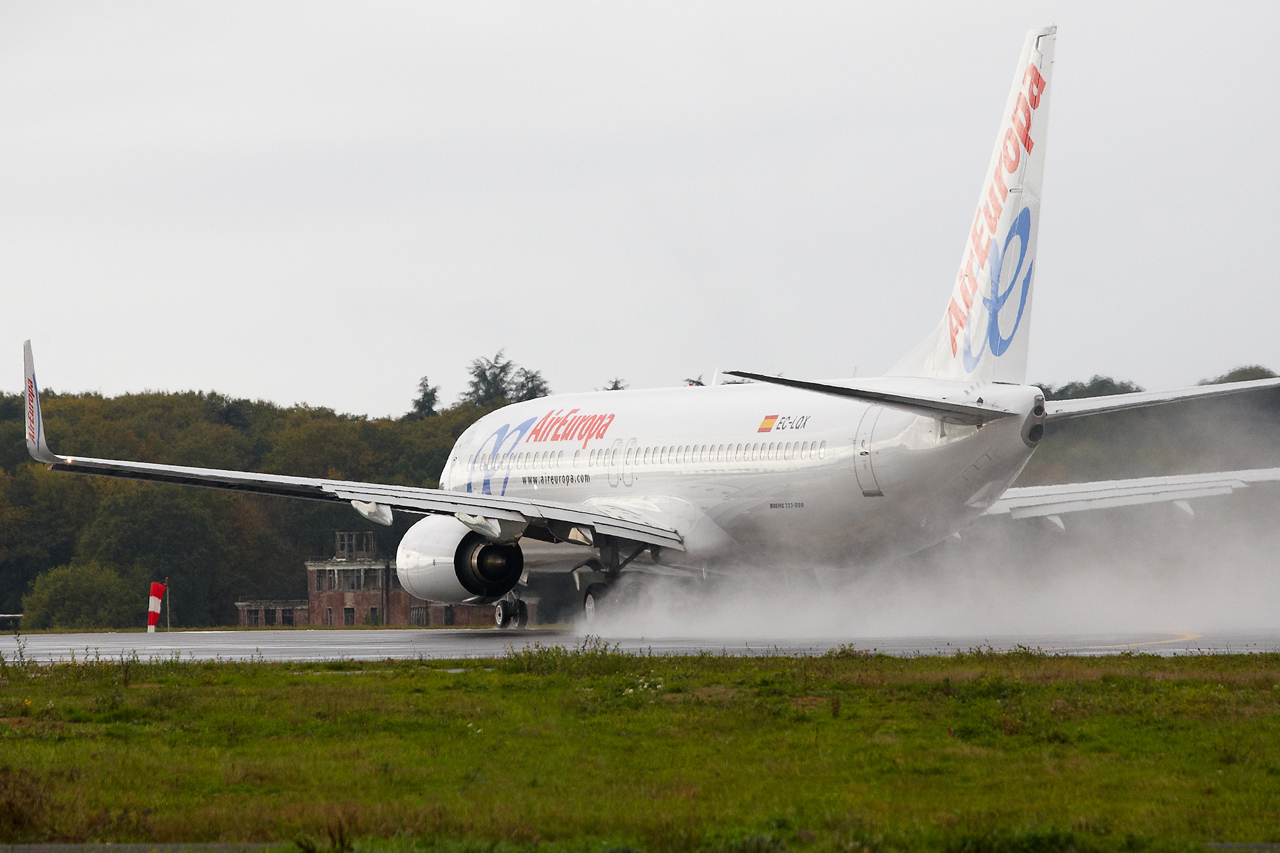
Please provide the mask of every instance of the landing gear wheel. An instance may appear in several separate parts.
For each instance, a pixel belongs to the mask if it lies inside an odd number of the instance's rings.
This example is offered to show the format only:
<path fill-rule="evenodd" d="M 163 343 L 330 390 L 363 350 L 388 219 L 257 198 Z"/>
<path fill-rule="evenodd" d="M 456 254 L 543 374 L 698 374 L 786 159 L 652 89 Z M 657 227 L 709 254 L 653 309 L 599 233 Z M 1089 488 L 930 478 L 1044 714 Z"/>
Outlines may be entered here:
<path fill-rule="evenodd" d="M 525 628 L 528 623 L 528 607 L 525 601 L 521 599 L 515 602 L 514 612 L 511 623 L 511 627 L 521 629 Z"/>
<path fill-rule="evenodd" d="M 507 629 L 511 624 L 513 616 L 513 603 L 506 600 L 501 600 L 495 603 L 494 617 L 496 626 L 500 629 Z"/>
<path fill-rule="evenodd" d="M 603 611 L 602 603 L 608 591 L 608 587 L 603 584 L 592 584 L 587 589 L 583 599 L 582 613 L 584 622 L 588 625 L 594 624 L 597 619 L 602 615 Z"/>

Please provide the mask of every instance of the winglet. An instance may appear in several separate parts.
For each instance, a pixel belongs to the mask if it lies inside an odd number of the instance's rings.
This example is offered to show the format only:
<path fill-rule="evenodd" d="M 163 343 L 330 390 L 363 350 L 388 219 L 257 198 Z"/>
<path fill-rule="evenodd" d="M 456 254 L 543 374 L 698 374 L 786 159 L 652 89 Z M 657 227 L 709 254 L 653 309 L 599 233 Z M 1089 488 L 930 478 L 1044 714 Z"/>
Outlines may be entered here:
<path fill-rule="evenodd" d="M 25 434 L 28 451 L 35 460 L 49 464 L 60 461 L 59 457 L 50 450 L 46 441 L 37 383 L 36 382 L 31 344 L 29 340 L 24 343 L 24 352 L 26 420 Z"/>

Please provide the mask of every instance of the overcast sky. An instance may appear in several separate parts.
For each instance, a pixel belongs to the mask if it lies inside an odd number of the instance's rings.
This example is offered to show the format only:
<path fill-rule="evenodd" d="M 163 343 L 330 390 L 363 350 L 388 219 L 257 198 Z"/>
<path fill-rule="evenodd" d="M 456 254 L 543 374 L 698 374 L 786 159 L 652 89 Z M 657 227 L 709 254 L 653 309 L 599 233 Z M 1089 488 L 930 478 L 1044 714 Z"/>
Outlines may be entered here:
<path fill-rule="evenodd" d="M 7 299 L 0 324 L 1 389 L 20 389 L 20 342 L 32 338 L 43 385 L 62 391 L 206 390 L 373 415 L 404 413 L 425 373 L 451 402 L 464 388 L 467 362 L 500 349 L 562 391 L 590 390 L 620 376 L 633 387 L 667 386 L 722 367 L 818 378 L 880 374 L 931 330 L 944 311 L 1025 33 L 1031 26 L 1059 25 L 1048 144 L 1028 380 L 1055 383 L 1105 373 L 1153 388 L 1177 387 L 1253 362 L 1280 370 L 1280 61 L 1274 48 L 1280 3 L 668 3 L 0 3 L 0 274 Z"/>

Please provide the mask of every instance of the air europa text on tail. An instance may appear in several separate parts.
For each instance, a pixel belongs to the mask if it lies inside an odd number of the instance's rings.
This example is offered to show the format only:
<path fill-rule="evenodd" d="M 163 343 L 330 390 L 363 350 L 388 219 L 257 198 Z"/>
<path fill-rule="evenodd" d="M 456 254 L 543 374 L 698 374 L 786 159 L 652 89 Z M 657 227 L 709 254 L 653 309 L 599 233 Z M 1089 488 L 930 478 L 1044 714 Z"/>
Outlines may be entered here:
<path fill-rule="evenodd" d="M 954 295 L 948 307 L 947 316 L 952 356 L 958 353 L 957 337 L 965 328 L 971 316 L 970 311 L 978 285 L 976 272 L 980 272 L 986 265 L 991 246 L 1009 191 L 1006 175 L 1016 175 L 1024 152 L 1029 155 L 1035 145 L 1031 135 L 1032 115 L 1039 106 L 1046 82 L 1034 62 L 1029 63 L 1022 80 L 1022 88 L 1009 119 L 1011 126 L 1006 130 L 1000 156 L 992 173 L 989 177 L 971 231 L 965 259 L 959 274 L 959 303 Z"/>

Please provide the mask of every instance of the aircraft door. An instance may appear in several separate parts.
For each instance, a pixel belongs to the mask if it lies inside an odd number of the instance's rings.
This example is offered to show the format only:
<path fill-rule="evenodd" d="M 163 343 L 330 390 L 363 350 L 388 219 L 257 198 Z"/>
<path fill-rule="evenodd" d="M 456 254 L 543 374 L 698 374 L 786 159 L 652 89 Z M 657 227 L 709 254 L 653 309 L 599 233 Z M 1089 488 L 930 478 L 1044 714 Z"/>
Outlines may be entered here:
<path fill-rule="evenodd" d="M 875 425 L 883 410 L 881 406 L 871 406 L 864 414 L 860 422 L 855 440 L 855 472 L 858 483 L 864 495 L 870 497 L 883 495 L 875 476 L 873 467 L 872 442 Z"/>
<path fill-rule="evenodd" d="M 639 458 L 638 439 L 632 438 L 627 441 L 625 451 L 622 457 L 623 461 L 622 478 L 623 485 L 629 487 L 633 484 L 635 471 L 639 463 Z"/>
<path fill-rule="evenodd" d="M 609 485 L 613 487 L 618 486 L 622 478 L 621 476 L 623 460 L 623 443 L 622 439 L 615 439 L 608 450 L 607 466 Z"/>

